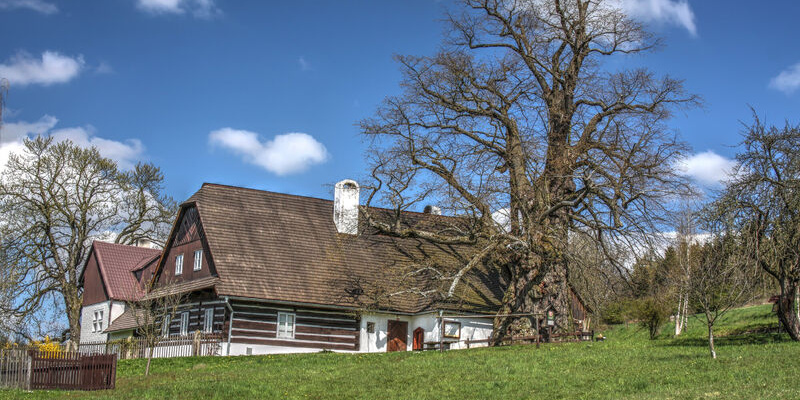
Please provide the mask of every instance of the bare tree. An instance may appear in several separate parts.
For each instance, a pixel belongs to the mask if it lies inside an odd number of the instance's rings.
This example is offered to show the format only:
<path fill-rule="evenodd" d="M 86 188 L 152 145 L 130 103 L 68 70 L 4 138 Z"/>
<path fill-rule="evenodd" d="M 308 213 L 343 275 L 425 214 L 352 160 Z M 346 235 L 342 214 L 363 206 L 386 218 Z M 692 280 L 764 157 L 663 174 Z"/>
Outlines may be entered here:
<path fill-rule="evenodd" d="M 126 302 L 127 308 L 134 318 L 136 323 L 136 335 L 142 338 L 147 352 L 147 359 L 145 376 L 149 375 L 151 361 L 156 347 L 165 340 L 169 338 L 169 326 L 174 319 L 181 304 L 185 303 L 187 294 L 174 290 L 174 286 L 167 284 L 149 293 L 140 295 L 138 300 Z M 136 292 L 141 292 L 137 285 Z"/>
<path fill-rule="evenodd" d="M 737 156 L 738 165 L 720 198 L 714 204 L 721 221 L 727 221 L 731 226 L 731 230 L 747 239 L 742 242 L 747 246 L 751 263 L 759 267 L 773 278 L 779 287 L 778 316 L 782 326 L 794 341 L 800 340 L 800 250 L 800 170 L 800 126 L 793 126 L 787 123 L 783 128 L 765 126 L 754 113 L 754 123 L 746 128 L 742 144 L 743 150 Z"/>
<path fill-rule="evenodd" d="M 72 339 L 80 337 L 81 290 L 77 279 L 93 240 L 99 238 L 115 238 L 117 243 L 133 244 L 140 238 L 150 239 L 158 243 L 165 237 L 171 223 L 175 202 L 161 194 L 163 177 L 155 166 L 139 164 L 131 171 L 120 171 L 112 160 L 102 157 L 95 148 L 81 148 L 68 141 L 56 143 L 50 138 L 38 137 L 24 142 L 24 152 L 11 155 L 0 182 L 0 229 L 5 260 L 3 276 L 13 278 L 11 302 L 0 302 L 4 314 L 20 319 L 57 307 L 64 307 Z"/>
<path fill-rule="evenodd" d="M 688 324 L 688 318 L 692 261 L 690 254 L 695 237 L 697 233 L 695 226 L 695 215 L 689 208 L 685 208 L 679 212 L 678 226 L 676 238 L 676 248 L 678 256 L 678 267 L 674 274 L 674 281 L 677 286 L 678 296 L 675 317 L 675 335 L 678 336 L 685 330 Z"/>
<path fill-rule="evenodd" d="M 692 297 L 692 302 L 699 313 L 694 316 L 703 317 L 707 327 L 709 348 L 712 359 L 717 357 L 714 341 L 714 327 L 717 321 L 731 309 L 742 304 L 748 289 L 752 275 L 752 268 L 749 272 L 746 263 L 743 250 L 742 237 L 730 233 L 713 229 L 715 237 L 700 250 L 701 254 L 700 260 L 692 271 L 689 282 L 689 293 Z"/>
<path fill-rule="evenodd" d="M 387 220 L 371 216 L 366 207 L 362 211 L 372 227 L 396 236 L 420 238 L 443 244 L 468 244 L 477 248 L 472 257 L 456 269 L 436 275 L 452 281 L 444 296 L 452 296 L 462 277 L 477 265 L 490 262 L 505 276 L 508 283 L 495 324 L 495 343 L 499 343 L 515 319 L 506 315 L 555 309 L 557 329 L 570 329 L 566 250 L 572 237 L 582 236 L 595 242 L 604 251 L 630 241 L 646 241 L 666 212 L 666 201 L 690 192 L 688 182 L 672 167 L 687 149 L 663 124 L 676 108 L 695 105 L 698 98 L 685 92 L 681 82 L 669 77 L 658 77 L 644 69 L 613 71 L 603 61 L 616 55 L 643 53 L 655 48 L 659 42 L 617 7 L 618 2 L 590 0 L 464 0 L 464 13 L 449 16 L 450 33 L 441 51 L 433 57 L 397 56 L 403 75 L 401 95 L 387 98 L 374 117 L 360 122 L 363 133 L 371 139 L 372 191 L 367 200 L 401 211 L 423 203 L 437 203 L 447 212 L 470 221 L 434 230 L 409 225 L 398 218 Z M 615 266 L 621 274 L 627 273 L 621 262 Z"/>

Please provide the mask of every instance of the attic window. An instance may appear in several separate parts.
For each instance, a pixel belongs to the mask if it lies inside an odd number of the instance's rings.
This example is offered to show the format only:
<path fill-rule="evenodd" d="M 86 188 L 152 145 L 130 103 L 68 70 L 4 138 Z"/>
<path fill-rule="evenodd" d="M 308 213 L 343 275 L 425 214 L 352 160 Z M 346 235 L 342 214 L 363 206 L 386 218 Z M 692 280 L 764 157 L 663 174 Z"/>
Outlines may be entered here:
<path fill-rule="evenodd" d="M 198 250 L 194 251 L 194 262 L 193 271 L 197 271 L 201 270 L 202 266 L 202 250 Z"/>
<path fill-rule="evenodd" d="M 183 270 L 183 254 L 180 254 L 176 256 L 175 263 L 175 275 L 181 275 Z"/>

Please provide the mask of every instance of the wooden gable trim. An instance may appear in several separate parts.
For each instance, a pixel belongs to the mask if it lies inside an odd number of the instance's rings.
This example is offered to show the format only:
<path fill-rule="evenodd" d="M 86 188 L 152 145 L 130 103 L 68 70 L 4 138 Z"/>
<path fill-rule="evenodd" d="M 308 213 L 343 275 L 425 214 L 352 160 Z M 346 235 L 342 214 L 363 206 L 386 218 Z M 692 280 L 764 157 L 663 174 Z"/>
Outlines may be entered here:
<path fill-rule="evenodd" d="M 187 210 L 194 207 L 197 213 L 197 220 L 201 244 L 208 259 L 209 270 L 212 276 L 218 277 L 217 271 L 207 234 L 203 224 L 200 208 L 195 200 L 191 202 L 186 202 L 180 205 L 180 209 L 173 224 L 167 240 L 159 258 L 157 266 L 154 274 L 147 286 L 147 290 L 151 289 L 158 280 L 162 272 L 166 262 L 166 256 L 174 245 L 176 237 L 180 230 L 182 222 Z M 213 291 L 216 293 L 216 286 Z"/>
<path fill-rule="evenodd" d="M 93 241 L 89 254 L 84 264 L 84 267 L 79 278 L 82 287 L 84 283 L 86 269 L 93 254 L 94 254 L 96 261 L 98 274 L 102 283 L 102 288 L 106 298 L 111 300 L 112 296 L 109 290 L 110 286 L 104 273 L 102 266 L 102 260 L 98 252 L 96 251 L 95 242 Z M 85 287 L 84 292 L 85 294 Z"/>
<path fill-rule="evenodd" d="M 171 247 L 178 229 L 178 225 L 183 216 L 185 208 L 195 203 L 184 203 L 180 205 L 180 209 L 172 226 L 167 240 L 165 244 L 160 257 L 159 258 L 157 266 L 152 277 L 146 286 L 146 291 L 149 291 L 160 275 L 165 261 L 165 257 Z"/>
<path fill-rule="evenodd" d="M 200 238 L 201 244 L 207 256 L 208 260 L 209 271 L 213 277 L 214 276 L 219 277 L 213 255 L 208 235 L 204 225 L 199 205 L 195 202 L 195 207 L 197 214 L 197 220 Z M 216 293 L 216 286 L 214 290 Z"/>

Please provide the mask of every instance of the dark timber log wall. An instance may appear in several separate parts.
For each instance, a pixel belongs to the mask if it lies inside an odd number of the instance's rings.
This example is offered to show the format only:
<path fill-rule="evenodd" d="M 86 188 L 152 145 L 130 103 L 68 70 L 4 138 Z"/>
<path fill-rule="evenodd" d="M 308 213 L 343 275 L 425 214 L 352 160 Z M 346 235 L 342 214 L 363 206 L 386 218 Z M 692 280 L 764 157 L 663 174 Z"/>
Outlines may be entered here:
<path fill-rule="evenodd" d="M 238 301 L 230 303 L 234 310 L 234 315 L 230 342 L 234 343 L 327 349 L 336 350 L 359 350 L 359 321 L 355 316 L 339 311 L 300 308 L 274 305 L 263 303 Z M 295 331 L 294 338 L 277 338 L 277 322 L 278 312 L 283 312 L 295 314 Z"/>
<path fill-rule="evenodd" d="M 180 335 L 181 312 L 189 311 L 189 319 L 187 336 L 193 335 L 195 331 L 203 331 L 205 322 L 205 315 L 206 309 L 214 308 L 214 319 L 212 325 L 212 333 L 222 334 L 227 336 L 227 323 L 226 308 L 223 300 L 214 299 L 203 301 L 190 301 L 190 303 L 178 307 L 176 313 L 171 319 L 170 323 L 169 336 Z"/>

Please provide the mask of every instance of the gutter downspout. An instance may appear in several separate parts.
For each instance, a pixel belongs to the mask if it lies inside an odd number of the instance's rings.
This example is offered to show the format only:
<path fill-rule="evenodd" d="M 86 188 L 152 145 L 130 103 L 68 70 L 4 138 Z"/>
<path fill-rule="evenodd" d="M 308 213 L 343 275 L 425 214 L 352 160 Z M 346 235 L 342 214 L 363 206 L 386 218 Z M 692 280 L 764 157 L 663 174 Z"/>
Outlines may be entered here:
<path fill-rule="evenodd" d="M 229 356 L 230 354 L 232 327 L 232 325 L 234 316 L 234 312 L 231 305 L 230 305 L 228 296 L 224 297 L 226 308 L 228 308 L 230 312 L 230 316 L 229 327 L 227 342 L 226 355 Z"/>

